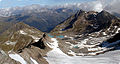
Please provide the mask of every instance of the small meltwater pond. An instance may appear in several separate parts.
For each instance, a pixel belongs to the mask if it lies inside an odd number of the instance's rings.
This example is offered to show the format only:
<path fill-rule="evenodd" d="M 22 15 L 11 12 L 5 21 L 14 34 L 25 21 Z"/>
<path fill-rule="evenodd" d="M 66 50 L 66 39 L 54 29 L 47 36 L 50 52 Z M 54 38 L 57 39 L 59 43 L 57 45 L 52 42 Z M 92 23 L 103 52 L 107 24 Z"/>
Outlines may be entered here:
<path fill-rule="evenodd" d="M 49 34 L 47 35 L 52 38 L 55 37 Z"/>
<path fill-rule="evenodd" d="M 55 37 L 57 38 L 64 38 L 64 36 L 62 35 L 58 36 Z"/>
<path fill-rule="evenodd" d="M 64 38 L 64 36 L 63 35 L 55 36 L 48 34 L 49 37 L 54 38 L 54 37 L 59 38 Z"/>

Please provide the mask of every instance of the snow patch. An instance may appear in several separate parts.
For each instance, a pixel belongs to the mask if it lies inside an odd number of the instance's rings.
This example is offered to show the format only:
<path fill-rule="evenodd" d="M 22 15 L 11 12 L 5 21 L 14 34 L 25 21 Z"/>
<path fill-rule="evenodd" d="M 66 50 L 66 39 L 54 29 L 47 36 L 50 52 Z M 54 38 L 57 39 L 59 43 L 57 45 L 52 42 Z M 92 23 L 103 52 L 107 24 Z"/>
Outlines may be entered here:
<path fill-rule="evenodd" d="M 64 42 L 67 44 L 74 45 L 69 42 Z"/>
<path fill-rule="evenodd" d="M 4 43 L 7 45 L 14 45 L 18 42 L 14 42 L 8 41 Z"/>
<path fill-rule="evenodd" d="M 81 41 L 82 44 L 86 44 L 89 39 L 85 39 Z"/>
<path fill-rule="evenodd" d="M 70 40 L 74 40 L 74 38 L 73 37 L 68 37 L 72 39 Z"/>
<path fill-rule="evenodd" d="M 38 42 L 40 38 L 37 37 L 32 35 L 28 34 L 22 30 L 20 30 L 19 33 L 25 35 L 27 35 L 33 38 L 35 42 Z M 32 33 L 34 33 L 34 31 L 30 30 L 28 30 Z"/>
<path fill-rule="evenodd" d="M 58 46 L 58 41 L 55 38 L 51 38 L 52 41 L 54 42 L 49 44 L 50 47 L 53 48 L 53 50 L 47 53 L 47 57 L 44 58 L 49 62 L 49 64 L 60 64 L 56 62 L 61 61 L 61 64 L 72 64 L 69 62 L 69 59 L 64 59 L 64 58 L 70 58 L 69 56 L 64 53 L 58 48 L 59 46 Z M 56 57 L 56 59 L 55 58 L 51 59 L 52 57 Z M 57 58 L 60 58 L 60 59 L 57 59 Z M 56 56 L 57 56 L 57 57 Z M 54 59 L 55 59 L 55 60 Z"/>
<path fill-rule="evenodd" d="M 103 35 L 107 35 L 104 31 L 103 34 Z"/>
<path fill-rule="evenodd" d="M 97 48 L 88 48 L 88 51 L 98 51 L 104 49 L 100 47 Z"/>
<path fill-rule="evenodd" d="M 33 41 L 38 42 L 40 38 L 36 37 L 32 35 L 28 35 L 30 36 L 35 40 Z"/>
<path fill-rule="evenodd" d="M 116 32 L 117 33 L 119 33 L 120 29 L 119 27 Z"/>
<path fill-rule="evenodd" d="M 22 64 L 27 64 L 27 62 L 18 54 L 9 54 L 10 58 L 11 58 L 21 63 Z"/>
<path fill-rule="evenodd" d="M 73 55 L 74 56 L 76 56 L 76 53 L 71 50 L 69 50 L 69 52 L 66 53 Z"/>
<path fill-rule="evenodd" d="M 4 51 L 0 49 L 0 53 L 3 55 L 6 55 L 7 57 L 7 55 Z"/>
<path fill-rule="evenodd" d="M 47 44 L 49 47 L 54 49 L 58 47 L 58 43 L 56 42 L 58 42 L 55 38 L 51 38 L 51 40 L 54 42 L 50 43 L 47 43 Z"/>
<path fill-rule="evenodd" d="M 27 33 L 22 30 L 18 31 L 21 33 L 19 34 L 27 35 Z"/>
<path fill-rule="evenodd" d="M 31 57 L 30 58 L 34 64 L 40 64 L 38 62 Z"/>
<path fill-rule="evenodd" d="M 114 26 L 116 30 L 117 27 L 118 26 Z"/>
<path fill-rule="evenodd" d="M 66 34 L 64 37 L 68 37 Z"/>

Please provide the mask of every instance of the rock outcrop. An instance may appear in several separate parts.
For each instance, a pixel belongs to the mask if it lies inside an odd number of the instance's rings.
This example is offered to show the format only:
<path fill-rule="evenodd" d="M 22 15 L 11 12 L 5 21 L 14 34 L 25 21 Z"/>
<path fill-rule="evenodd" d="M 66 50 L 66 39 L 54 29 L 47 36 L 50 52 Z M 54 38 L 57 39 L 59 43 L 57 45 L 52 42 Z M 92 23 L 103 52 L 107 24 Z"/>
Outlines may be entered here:
<path fill-rule="evenodd" d="M 50 41 L 46 39 L 49 39 L 49 37 L 45 34 L 36 29 L 25 24 L 20 22 L 21 23 L 18 23 L 13 26 L 9 29 L 7 30 L 2 34 L 0 35 L 3 37 L 0 37 L 1 38 L 0 42 L 1 46 L 0 44 L 0 49 L 3 50 L 6 55 L 7 56 L 2 57 L 0 60 L 0 61 L 8 63 L 11 62 L 11 64 L 18 64 L 22 62 L 22 59 L 21 62 L 16 60 L 20 60 L 15 58 L 18 57 L 19 57 L 24 59 L 24 63 L 25 62 L 29 64 L 33 63 L 34 64 L 33 60 L 32 62 L 33 58 L 38 64 L 48 64 L 48 62 L 42 57 L 46 56 L 46 54 L 50 49 L 47 45 L 46 43 Z M 1 56 L 3 56 L 2 53 Z M 4 59 L 9 59 L 7 60 Z"/>

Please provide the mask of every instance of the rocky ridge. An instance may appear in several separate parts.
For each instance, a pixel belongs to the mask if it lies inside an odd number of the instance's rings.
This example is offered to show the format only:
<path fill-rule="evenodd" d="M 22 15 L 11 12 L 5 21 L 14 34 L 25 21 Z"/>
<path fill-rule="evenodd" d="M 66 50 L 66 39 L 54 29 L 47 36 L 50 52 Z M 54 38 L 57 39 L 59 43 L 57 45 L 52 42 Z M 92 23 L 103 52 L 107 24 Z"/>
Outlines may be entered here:
<path fill-rule="evenodd" d="M 90 11 L 92 12 L 86 12 L 81 10 L 79 11 L 74 15 L 69 18 L 65 21 L 59 25 L 54 29 L 53 30 L 52 32 L 51 30 L 51 34 L 56 35 L 62 35 L 65 37 L 61 39 L 60 40 L 60 44 L 58 44 L 62 47 L 60 47 L 66 54 L 73 55 L 84 56 L 89 55 L 97 55 L 101 53 L 103 53 L 110 50 L 112 50 L 116 47 L 114 45 L 111 47 L 106 47 L 112 45 L 114 43 L 117 45 L 119 44 L 119 42 L 116 44 L 117 41 L 112 42 L 112 44 L 111 43 L 107 43 L 105 47 L 102 46 L 102 48 L 100 45 L 115 35 L 119 33 L 120 29 L 120 19 L 116 17 L 105 11 L 99 12 L 101 13 Z"/>
<path fill-rule="evenodd" d="M 0 56 L 2 56 L 2 58 L 0 60 L 3 64 L 4 63 L 11 62 L 11 64 L 25 64 L 23 63 L 29 64 L 33 63 L 34 64 L 35 62 L 39 64 L 48 64 L 48 62 L 42 57 L 46 56 L 46 53 L 50 50 L 51 50 L 46 43 L 50 42 L 50 38 L 45 34 L 41 32 L 35 28 L 29 26 L 21 22 L 19 23 L 18 23 L 13 26 L 9 29 L 7 30 L 2 34 L 0 35 L 4 37 L 0 37 L 1 40 L 0 41 L 1 46 L 0 44 L 1 53 Z M 6 59 L 8 60 L 5 60 Z"/>

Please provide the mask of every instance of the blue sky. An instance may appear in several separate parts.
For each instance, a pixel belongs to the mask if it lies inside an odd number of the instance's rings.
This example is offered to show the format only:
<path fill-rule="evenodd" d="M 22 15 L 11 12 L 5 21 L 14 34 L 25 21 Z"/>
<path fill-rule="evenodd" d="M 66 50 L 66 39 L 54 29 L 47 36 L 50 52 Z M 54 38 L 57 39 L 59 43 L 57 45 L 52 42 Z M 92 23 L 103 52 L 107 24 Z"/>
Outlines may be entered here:
<path fill-rule="evenodd" d="M 34 4 L 47 5 L 53 6 L 54 5 L 61 5 L 67 3 L 78 3 L 83 2 L 94 1 L 92 0 L 0 0 L 0 8 L 5 8 L 18 6 L 22 6 Z"/>

